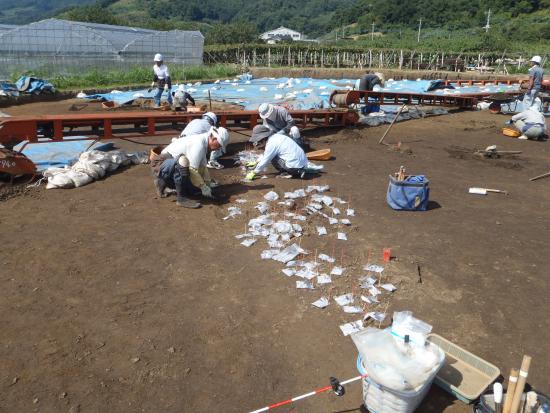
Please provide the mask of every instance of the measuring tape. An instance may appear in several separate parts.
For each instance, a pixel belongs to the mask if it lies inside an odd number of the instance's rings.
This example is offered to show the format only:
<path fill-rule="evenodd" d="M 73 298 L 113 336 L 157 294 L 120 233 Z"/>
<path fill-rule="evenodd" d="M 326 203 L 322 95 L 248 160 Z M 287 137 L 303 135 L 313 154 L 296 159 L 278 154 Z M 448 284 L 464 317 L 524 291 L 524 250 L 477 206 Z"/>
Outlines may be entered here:
<path fill-rule="evenodd" d="M 315 390 L 290 399 L 279 402 L 262 408 L 249 413 L 259 413 L 264 412 L 275 409 L 275 408 L 290 404 L 295 402 L 327 391 L 332 389 L 337 396 L 343 396 L 345 393 L 344 385 L 360 380 L 368 376 L 365 374 L 340 382 L 334 377 L 330 377 L 330 385 Z"/>

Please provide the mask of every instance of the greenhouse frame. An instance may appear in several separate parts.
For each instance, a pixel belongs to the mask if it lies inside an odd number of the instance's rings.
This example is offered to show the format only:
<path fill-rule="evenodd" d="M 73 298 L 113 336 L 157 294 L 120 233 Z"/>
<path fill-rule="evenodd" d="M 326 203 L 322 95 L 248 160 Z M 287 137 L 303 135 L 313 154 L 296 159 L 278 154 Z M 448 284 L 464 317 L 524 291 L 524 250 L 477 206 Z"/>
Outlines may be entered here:
<path fill-rule="evenodd" d="M 153 56 L 157 53 L 164 54 L 166 63 L 192 65 L 199 65 L 203 63 L 204 36 L 198 31 L 183 31 L 179 30 L 161 31 L 121 26 L 69 21 L 52 18 L 22 26 L 0 25 L 0 76 L 6 76 L 15 71 L 26 72 L 38 70 L 42 73 L 70 73 L 92 68 L 120 68 L 132 65 L 152 64 Z"/>

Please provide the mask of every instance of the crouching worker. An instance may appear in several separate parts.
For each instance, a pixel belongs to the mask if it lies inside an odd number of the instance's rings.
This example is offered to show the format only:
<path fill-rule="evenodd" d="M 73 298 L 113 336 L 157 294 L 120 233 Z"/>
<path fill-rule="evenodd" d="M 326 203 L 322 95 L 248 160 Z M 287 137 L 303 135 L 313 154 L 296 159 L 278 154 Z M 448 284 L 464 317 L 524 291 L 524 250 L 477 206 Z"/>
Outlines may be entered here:
<path fill-rule="evenodd" d="M 208 150 L 215 150 L 226 147 L 230 136 L 225 128 L 211 128 L 207 133 L 190 136 L 185 139 L 177 139 L 165 148 L 160 155 L 151 160 L 151 164 L 155 177 L 155 187 L 159 197 L 164 197 L 164 190 L 168 188 L 175 189 L 177 194 L 176 202 L 180 206 L 187 208 L 199 208 L 201 204 L 188 198 L 200 191 L 203 197 L 214 199 L 211 189 L 217 185 L 210 177 L 206 165 L 206 155 Z"/>
<path fill-rule="evenodd" d="M 283 134 L 292 138 L 297 144 L 302 145 L 302 141 L 300 132 L 297 126 L 295 126 L 295 121 L 288 111 L 282 107 L 264 103 L 259 106 L 258 112 L 263 121 L 263 125 L 267 127 L 271 132 L 271 134 Z"/>
<path fill-rule="evenodd" d="M 177 89 L 173 94 L 173 111 L 181 111 L 186 112 L 188 104 L 191 103 L 195 107 L 195 101 L 193 97 L 189 93 L 185 91 L 184 85 L 179 85 Z"/>
<path fill-rule="evenodd" d="M 541 140 L 547 138 L 547 130 L 544 115 L 539 110 L 537 106 L 533 105 L 527 109 L 513 116 L 507 124 L 512 124 L 523 134 L 517 139 L 528 139 Z"/>
<path fill-rule="evenodd" d="M 185 128 L 182 132 L 180 136 L 181 138 L 193 135 L 207 132 L 211 127 L 216 126 L 217 122 L 217 117 L 215 113 L 211 112 L 207 112 L 202 115 L 201 119 L 195 119 L 190 122 Z M 213 169 L 222 169 L 225 167 L 219 163 L 218 160 L 224 153 L 224 149 L 220 148 L 219 150 L 211 151 L 209 160 L 206 167 Z"/>
<path fill-rule="evenodd" d="M 362 91 L 364 90 L 369 91 L 373 91 L 375 86 L 383 87 L 385 81 L 384 76 L 381 72 L 376 72 L 372 74 L 365 74 L 357 81 L 356 85 L 357 89 Z"/>
<path fill-rule="evenodd" d="M 256 125 L 253 130 L 252 136 L 250 140 L 256 147 L 261 146 L 267 138 L 264 153 L 256 165 L 252 164 L 246 165 L 249 167 L 254 167 L 253 171 L 249 172 L 246 177 L 247 180 L 253 180 L 257 174 L 264 170 L 270 162 L 279 171 L 283 177 L 303 178 L 305 174 L 305 169 L 308 163 L 306 155 L 303 149 L 292 139 L 285 135 L 277 133 L 273 135 L 269 128 L 263 125 Z"/>

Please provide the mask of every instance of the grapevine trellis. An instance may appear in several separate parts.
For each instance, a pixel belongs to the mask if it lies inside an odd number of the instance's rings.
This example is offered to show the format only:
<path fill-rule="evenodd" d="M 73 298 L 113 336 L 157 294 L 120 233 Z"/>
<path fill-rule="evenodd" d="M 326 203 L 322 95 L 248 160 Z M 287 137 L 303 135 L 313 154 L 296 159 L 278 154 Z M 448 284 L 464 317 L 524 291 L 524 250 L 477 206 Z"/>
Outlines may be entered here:
<path fill-rule="evenodd" d="M 506 61 L 520 68 L 529 62 L 523 57 L 518 55 L 505 55 L 498 53 L 457 53 L 438 51 L 427 52 L 414 50 L 346 49 L 284 45 L 260 46 L 241 46 L 213 47 L 205 50 L 204 59 L 205 64 L 222 63 L 238 64 L 244 67 L 316 67 L 339 68 L 386 68 L 420 70 L 437 70 L 464 71 L 467 66 L 481 67 L 500 66 Z"/>

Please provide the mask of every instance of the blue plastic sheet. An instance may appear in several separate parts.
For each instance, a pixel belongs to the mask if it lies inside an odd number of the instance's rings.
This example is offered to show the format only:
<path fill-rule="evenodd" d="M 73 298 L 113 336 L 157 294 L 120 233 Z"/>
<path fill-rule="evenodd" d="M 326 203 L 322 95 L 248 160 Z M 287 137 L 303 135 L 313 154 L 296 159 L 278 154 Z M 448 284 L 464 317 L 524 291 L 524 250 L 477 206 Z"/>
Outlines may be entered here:
<path fill-rule="evenodd" d="M 38 78 L 31 77 L 25 76 L 21 76 L 17 81 L 15 85 L 20 92 L 24 92 L 32 94 L 38 94 L 42 92 L 54 92 L 55 90 L 54 86 L 50 83 L 42 79 Z"/>
<path fill-rule="evenodd" d="M 61 167 L 73 164 L 86 149 L 87 149 L 91 142 L 90 140 L 80 141 L 69 141 L 30 144 L 26 146 L 22 153 L 26 156 L 37 166 L 37 169 L 40 173 L 50 167 Z M 102 150 L 107 150 L 113 147 L 113 143 L 96 143 L 89 149 Z M 21 143 L 14 148 L 15 152 L 20 150 L 24 143 Z"/>
<path fill-rule="evenodd" d="M 289 78 L 271 78 L 251 79 L 247 75 L 240 78 L 205 84 L 198 82 L 194 84 L 187 84 L 186 89 L 195 99 L 204 100 L 208 99 L 209 93 L 212 100 L 242 105 L 244 109 L 253 110 L 257 109 L 260 104 L 265 102 L 285 105 L 292 109 L 305 109 L 328 108 L 330 95 L 334 90 L 351 89 L 355 87 L 357 79 L 337 79 Z M 490 93 L 519 90 L 519 85 L 502 85 L 464 86 L 455 85 L 442 89 L 442 81 L 424 80 L 404 80 L 396 81 L 388 80 L 381 91 L 409 93 L 427 93 L 445 95 L 459 95 L 465 93 L 481 92 Z M 153 98 L 155 90 L 147 93 L 147 89 L 139 90 L 91 95 L 85 98 L 90 99 L 97 99 L 105 101 L 113 101 L 119 105 L 127 104 L 138 98 Z M 175 91 L 178 85 L 174 85 L 171 91 Z M 163 100 L 167 98 L 167 93 L 163 93 Z"/>

